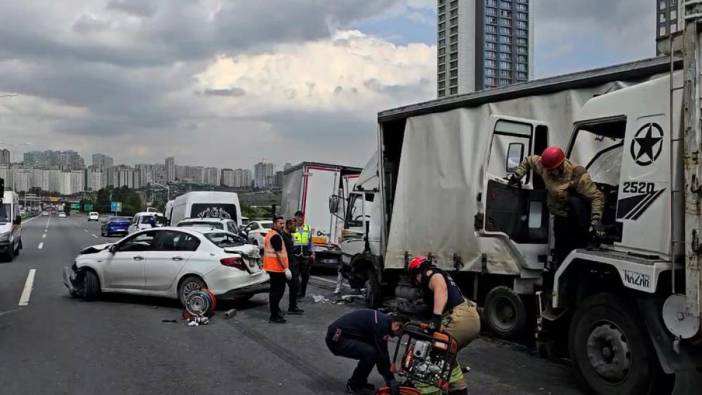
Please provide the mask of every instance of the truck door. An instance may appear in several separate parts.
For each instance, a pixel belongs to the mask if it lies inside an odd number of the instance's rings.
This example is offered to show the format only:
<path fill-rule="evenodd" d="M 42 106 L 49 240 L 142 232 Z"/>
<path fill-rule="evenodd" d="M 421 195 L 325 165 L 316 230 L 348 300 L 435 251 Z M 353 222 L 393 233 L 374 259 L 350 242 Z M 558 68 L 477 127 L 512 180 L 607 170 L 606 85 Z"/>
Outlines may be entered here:
<path fill-rule="evenodd" d="M 504 234 L 517 244 L 539 246 L 532 253 L 538 255 L 548 255 L 548 240 L 549 218 L 546 206 L 546 192 L 541 179 L 530 172 L 524 177 L 522 189 L 507 186 L 506 180 L 526 156 L 541 153 L 548 143 L 548 127 L 542 122 L 531 120 L 499 116 L 492 116 L 492 137 L 487 160 L 487 171 L 484 190 L 486 195 L 482 199 L 484 216 L 483 225 L 484 232 Z M 527 261 L 536 262 L 536 260 L 527 259 Z"/>

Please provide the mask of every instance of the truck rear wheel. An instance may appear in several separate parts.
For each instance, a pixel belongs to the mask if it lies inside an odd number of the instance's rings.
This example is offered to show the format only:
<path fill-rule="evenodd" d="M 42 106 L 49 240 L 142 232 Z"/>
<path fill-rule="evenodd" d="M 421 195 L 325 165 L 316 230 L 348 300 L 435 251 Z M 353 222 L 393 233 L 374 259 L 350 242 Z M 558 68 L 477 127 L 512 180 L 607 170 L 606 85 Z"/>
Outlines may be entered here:
<path fill-rule="evenodd" d="M 655 352 L 645 331 L 645 325 L 635 306 L 614 294 L 602 293 L 587 298 L 577 309 L 571 322 L 569 333 L 569 346 L 571 359 L 577 376 L 581 383 L 600 395 L 641 394 L 640 395 L 654 394 L 663 377 Z"/>
<path fill-rule="evenodd" d="M 508 287 L 504 286 L 499 286 L 489 291 L 486 296 L 483 315 L 486 323 L 491 330 L 501 337 L 506 338 L 513 338 L 517 337 L 523 333 L 527 324 L 527 310 L 521 297 Z"/>

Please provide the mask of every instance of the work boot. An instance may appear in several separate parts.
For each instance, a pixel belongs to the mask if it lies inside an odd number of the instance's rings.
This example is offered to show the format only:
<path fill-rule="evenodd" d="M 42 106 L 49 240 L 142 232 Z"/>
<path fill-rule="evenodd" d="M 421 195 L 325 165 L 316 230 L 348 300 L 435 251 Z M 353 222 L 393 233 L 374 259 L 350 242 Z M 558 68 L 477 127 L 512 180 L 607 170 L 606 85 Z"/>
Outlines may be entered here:
<path fill-rule="evenodd" d="M 283 317 L 277 316 L 279 317 L 271 317 L 269 320 L 270 323 L 282 324 L 287 322 L 286 321 Z"/>
<path fill-rule="evenodd" d="M 351 380 L 348 380 L 346 389 L 348 393 L 359 395 L 373 395 L 375 392 L 375 387 L 368 383 L 356 383 Z"/>

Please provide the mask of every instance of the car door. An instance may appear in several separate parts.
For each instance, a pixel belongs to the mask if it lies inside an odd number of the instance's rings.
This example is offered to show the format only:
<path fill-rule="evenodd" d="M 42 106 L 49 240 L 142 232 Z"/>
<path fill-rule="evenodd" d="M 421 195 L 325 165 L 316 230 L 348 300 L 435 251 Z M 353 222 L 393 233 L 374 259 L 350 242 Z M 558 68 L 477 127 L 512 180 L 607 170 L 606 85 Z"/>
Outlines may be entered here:
<path fill-rule="evenodd" d="M 150 253 L 145 269 L 146 288 L 151 291 L 166 291 L 172 286 L 183 267 L 197 249 L 200 243 L 199 238 L 191 234 L 174 230 L 158 230 L 156 240 L 156 249 Z"/>
<path fill-rule="evenodd" d="M 116 245 L 113 253 L 108 254 L 105 265 L 104 276 L 105 287 L 115 289 L 144 290 L 145 284 L 144 269 L 148 255 L 155 250 L 155 232 L 150 231 L 135 234 Z"/>

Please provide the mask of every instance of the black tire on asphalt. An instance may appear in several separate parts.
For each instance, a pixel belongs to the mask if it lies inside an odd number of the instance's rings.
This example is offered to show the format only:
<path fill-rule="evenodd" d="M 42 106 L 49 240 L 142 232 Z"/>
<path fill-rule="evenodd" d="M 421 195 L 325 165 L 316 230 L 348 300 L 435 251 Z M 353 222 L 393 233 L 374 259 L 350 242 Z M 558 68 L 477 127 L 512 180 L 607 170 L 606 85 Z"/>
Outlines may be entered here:
<path fill-rule="evenodd" d="M 191 275 L 182 279 L 178 287 L 178 297 L 181 304 L 185 307 L 185 301 L 187 295 L 184 294 L 188 288 L 189 290 L 188 294 L 197 288 L 198 289 L 203 289 L 207 288 L 205 282 L 198 276 Z M 197 284 L 197 287 L 195 287 L 188 284 Z"/>
<path fill-rule="evenodd" d="M 489 291 L 486 296 L 482 315 L 489 328 L 496 334 L 501 337 L 510 339 L 518 337 L 523 334 L 526 328 L 528 320 L 528 315 L 526 307 L 521 297 L 510 288 L 505 286 L 498 286 Z"/>
<path fill-rule="evenodd" d="M 99 279 L 96 273 L 91 270 L 86 270 L 83 276 L 83 299 L 86 301 L 94 301 L 99 297 L 100 293 L 100 286 Z"/>
<path fill-rule="evenodd" d="M 664 376 L 649 338 L 645 331 L 646 327 L 635 305 L 614 294 L 600 293 L 587 298 L 578 307 L 571 322 L 569 333 L 569 349 L 576 376 L 583 386 L 591 389 L 593 393 L 600 395 L 619 395 L 624 394 L 653 395 L 658 393 L 657 389 L 663 384 Z M 595 370 L 598 366 L 601 372 Z"/>
<path fill-rule="evenodd" d="M 375 271 L 369 269 L 366 274 L 366 280 L 364 285 L 365 289 L 365 300 L 368 307 L 372 308 L 376 308 L 382 306 L 382 292 L 381 287 L 378 281 Z"/>

